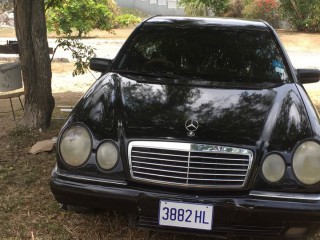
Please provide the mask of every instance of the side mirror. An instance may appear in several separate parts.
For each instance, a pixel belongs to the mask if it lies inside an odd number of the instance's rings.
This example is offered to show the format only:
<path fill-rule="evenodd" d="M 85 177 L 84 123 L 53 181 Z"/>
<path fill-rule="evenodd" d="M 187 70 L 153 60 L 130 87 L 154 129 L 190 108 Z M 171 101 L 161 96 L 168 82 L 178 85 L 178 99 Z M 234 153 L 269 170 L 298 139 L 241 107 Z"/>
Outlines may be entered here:
<path fill-rule="evenodd" d="M 298 69 L 297 71 L 297 75 L 298 79 L 302 84 L 311 83 L 315 83 L 320 81 L 320 70 L 316 69 Z"/>
<path fill-rule="evenodd" d="M 90 68 L 91 70 L 99 72 L 103 72 L 108 71 L 111 67 L 113 61 L 108 59 L 100 58 L 91 58 L 90 61 Z"/>

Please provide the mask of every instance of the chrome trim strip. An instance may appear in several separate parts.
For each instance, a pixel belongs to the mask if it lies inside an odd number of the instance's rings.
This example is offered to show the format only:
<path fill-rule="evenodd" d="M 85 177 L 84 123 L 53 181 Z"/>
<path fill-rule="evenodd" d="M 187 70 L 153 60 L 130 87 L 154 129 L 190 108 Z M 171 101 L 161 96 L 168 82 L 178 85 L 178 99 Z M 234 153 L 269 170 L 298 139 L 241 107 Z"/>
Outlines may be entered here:
<path fill-rule="evenodd" d="M 182 157 L 185 158 L 189 156 L 185 155 L 175 155 L 167 154 L 159 153 L 149 152 L 137 151 L 133 151 L 131 152 L 138 153 L 152 155 L 156 155 L 167 156 L 171 156 Z"/>
<path fill-rule="evenodd" d="M 62 177 L 73 180 L 81 180 L 91 182 L 100 183 L 113 184 L 125 186 L 128 184 L 125 182 L 112 180 L 88 177 L 78 176 L 73 174 L 69 174 L 61 173 L 58 168 L 56 171 L 56 174 L 60 177 Z"/>
<path fill-rule="evenodd" d="M 189 181 L 190 167 L 190 158 L 191 152 L 189 149 L 188 154 L 188 162 L 187 171 L 187 175 L 186 184 L 189 185 Z"/>
<path fill-rule="evenodd" d="M 168 165 L 164 164 L 152 163 L 137 161 L 134 162 L 137 163 L 138 163 L 146 165 L 155 166 L 171 167 L 174 168 L 183 168 L 187 169 L 187 166 L 182 166 Z M 137 167 L 136 165 L 135 167 Z"/>
<path fill-rule="evenodd" d="M 136 158 L 149 159 L 155 160 L 158 161 L 170 161 L 172 162 L 173 160 L 158 158 L 147 157 L 143 157 L 138 155 L 133 156 Z M 187 161 L 175 160 L 174 161 L 174 162 L 187 163 Z"/>
<path fill-rule="evenodd" d="M 229 164 L 223 163 L 214 163 L 198 162 L 192 161 L 192 164 L 199 164 L 212 165 L 216 165 L 231 166 L 248 166 L 248 164 L 233 164 L 229 163 L 231 164 L 227 163 Z"/>
<path fill-rule="evenodd" d="M 239 148 L 230 147 L 213 145 L 201 144 L 185 143 L 175 142 L 141 141 L 133 141 L 129 143 L 128 150 L 128 155 L 130 176 L 131 176 L 133 180 L 164 185 L 173 185 L 183 187 L 197 187 L 222 189 L 239 189 L 244 187 L 250 174 L 253 158 L 253 153 L 251 150 Z M 190 168 L 192 164 L 200 164 L 224 166 L 226 165 L 233 166 L 245 166 L 247 169 L 239 169 L 239 171 L 245 170 L 247 172 L 246 175 L 241 175 L 241 178 L 245 178 L 243 180 L 239 179 L 200 179 L 187 177 L 187 181 L 184 183 L 175 182 L 171 182 L 167 180 L 148 179 L 147 176 L 156 176 L 167 178 L 175 179 L 183 179 L 183 178 L 171 176 L 164 176 L 161 174 L 154 174 L 143 172 L 137 171 L 133 171 L 133 160 L 132 160 L 134 153 L 141 152 L 138 150 L 133 151 L 133 147 L 144 148 L 154 148 L 155 150 L 184 151 L 189 155 L 178 157 L 185 157 Z M 249 159 L 238 159 L 240 160 L 233 159 L 236 161 L 247 161 L 247 164 L 232 164 L 220 163 L 197 162 L 195 158 L 192 154 L 197 154 L 197 152 L 208 153 L 217 153 L 233 155 L 246 155 Z M 226 185 L 220 184 L 197 184 L 193 183 L 188 185 L 188 180 L 207 181 L 226 182 Z M 146 178 L 134 176 L 134 173 L 140 174 L 146 176 Z M 227 182 L 239 182 L 239 184 L 227 184 Z M 192 175 L 192 172 L 188 171 L 192 169 L 188 169 L 187 174 Z M 226 161 L 231 159 L 225 158 Z"/>
<path fill-rule="evenodd" d="M 229 158 L 231 159 L 225 158 L 221 158 L 215 157 L 215 159 L 220 160 L 236 161 L 246 161 L 246 162 L 250 160 L 247 159 L 243 159 Z M 200 156 L 192 155 L 191 157 L 192 159 L 196 158 L 205 159 L 213 159 L 209 157 Z"/>
<path fill-rule="evenodd" d="M 204 179 L 194 178 L 189 178 L 189 180 L 198 181 L 213 181 L 228 182 L 243 182 L 243 180 L 233 179 L 227 179 L 229 180 L 221 179 L 208 179 L 202 178 Z M 223 187 L 222 185 L 221 187 Z M 225 185 L 224 187 L 226 187 Z"/>
<path fill-rule="evenodd" d="M 247 172 L 247 169 L 235 169 L 229 168 L 231 169 L 225 168 L 226 169 L 220 168 L 204 168 L 198 167 L 200 168 L 194 167 L 189 167 L 189 169 L 198 170 L 205 170 L 220 171 L 230 171 L 243 172 Z"/>
<path fill-rule="evenodd" d="M 186 174 L 186 172 L 175 171 L 164 169 L 159 169 L 144 167 L 136 166 L 133 168 L 142 169 L 154 171 L 161 172 L 173 173 L 182 174 Z M 150 174 L 149 172 L 148 174 Z"/>
<path fill-rule="evenodd" d="M 231 154 L 251 155 L 253 155 L 252 151 L 250 150 L 240 148 L 221 146 L 214 145 L 198 144 L 191 144 L 191 149 L 189 149 L 193 152 L 205 152 Z"/>
<path fill-rule="evenodd" d="M 289 201 L 287 200 L 296 201 L 308 201 L 315 202 L 320 201 L 320 194 L 313 194 L 295 193 L 291 193 L 277 192 L 257 191 L 251 191 L 249 194 L 249 196 L 258 198 L 262 198 L 282 201 L 284 200 Z"/>
<path fill-rule="evenodd" d="M 181 179 L 186 180 L 186 177 L 182 177 L 172 176 L 166 175 L 156 174 L 148 173 L 136 171 L 136 173 L 143 175 L 149 175 L 161 177 L 168 178 Z M 167 183 L 169 182 L 159 181 L 152 181 L 154 182 Z M 137 177 L 134 179 L 136 179 L 147 180 L 142 178 Z M 184 174 L 186 175 L 185 172 Z M 180 172 L 179 174 L 181 174 Z"/>
<path fill-rule="evenodd" d="M 189 176 L 192 175 L 198 175 L 213 176 L 218 176 L 216 177 L 223 176 L 227 176 L 240 177 L 244 177 L 247 175 L 245 174 L 246 175 L 240 174 L 233 174 L 229 173 L 231 174 L 221 173 L 211 173 L 195 172 L 191 172 L 190 171 Z"/>
<path fill-rule="evenodd" d="M 167 142 L 148 141 L 134 141 L 129 144 L 129 150 L 131 150 L 130 147 L 131 144 L 131 148 L 134 143 L 134 147 L 149 148 L 147 147 L 151 148 L 167 150 L 182 151 L 190 151 L 190 144 L 188 143 Z"/>

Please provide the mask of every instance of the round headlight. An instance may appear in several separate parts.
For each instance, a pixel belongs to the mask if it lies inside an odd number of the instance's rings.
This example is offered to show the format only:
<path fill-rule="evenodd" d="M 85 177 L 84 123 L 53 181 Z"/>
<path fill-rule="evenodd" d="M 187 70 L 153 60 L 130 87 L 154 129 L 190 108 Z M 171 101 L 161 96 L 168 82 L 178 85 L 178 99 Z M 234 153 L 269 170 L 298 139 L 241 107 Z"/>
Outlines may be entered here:
<path fill-rule="evenodd" d="M 105 170 L 109 170 L 113 168 L 116 165 L 118 161 L 118 150 L 116 146 L 113 143 L 109 142 L 103 142 L 99 147 L 97 153 L 97 160 L 98 164 L 101 168 Z"/>
<path fill-rule="evenodd" d="M 301 144 L 296 150 L 293 157 L 293 164 L 292 162 L 294 172 L 299 181 L 307 185 L 311 185 L 315 184 L 320 181 L 320 145 L 317 143 L 312 141 L 308 141 Z"/>
<path fill-rule="evenodd" d="M 268 156 L 267 156 L 264 161 L 262 167 L 262 172 L 265 179 L 270 182 L 273 183 L 280 181 L 283 177 L 285 173 L 286 166 L 284 161 L 282 157 L 280 155 L 276 154 L 272 154 Z"/>
<path fill-rule="evenodd" d="M 82 126 L 76 125 L 72 126 L 64 132 L 61 138 L 59 146 L 61 156 L 65 163 L 70 166 L 75 167 L 82 166 L 88 158 L 92 148 L 91 138 L 89 133 L 87 129 Z"/>

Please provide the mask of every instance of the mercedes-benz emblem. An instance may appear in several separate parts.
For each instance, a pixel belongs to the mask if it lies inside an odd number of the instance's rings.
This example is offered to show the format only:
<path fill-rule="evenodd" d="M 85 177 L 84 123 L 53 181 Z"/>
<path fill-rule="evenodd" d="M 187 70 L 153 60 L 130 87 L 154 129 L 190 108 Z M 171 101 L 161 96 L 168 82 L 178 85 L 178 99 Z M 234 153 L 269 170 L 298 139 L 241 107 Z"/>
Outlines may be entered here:
<path fill-rule="evenodd" d="M 191 119 L 187 120 L 185 123 L 185 126 L 188 132 L 188 136 L 192 137 L 196 135 L 195 134 L 194 132 L 198 129 L 199 125 L 197 120 L 189 120 Z"/>

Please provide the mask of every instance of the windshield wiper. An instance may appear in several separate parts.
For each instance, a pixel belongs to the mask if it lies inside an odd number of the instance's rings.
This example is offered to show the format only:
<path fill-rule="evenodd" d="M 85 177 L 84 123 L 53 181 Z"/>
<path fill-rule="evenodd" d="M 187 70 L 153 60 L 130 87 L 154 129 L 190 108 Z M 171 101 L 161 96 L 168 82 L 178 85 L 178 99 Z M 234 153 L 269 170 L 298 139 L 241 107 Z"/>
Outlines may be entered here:
<path fill-rule="evenodd" d="M 139 71 L 127 70 L 123 70 L 119 69 L 121 70 L 114 70 L 115 73 L 126 74 L 139 76 L 146 77 L 164 78 L 177 79 L 178 77 L 173 74 L 169 74 L 162 72 L 149 72 Z"/>
<path fill-rule="evenodd" d="M 113 72 L 122 74 L 135 75 L 135 80 L 141 82 L 154 82 L 163 81 L 167 80 L 169 84 L 170 83 L 181 84 L 185 85 L 196 84 L 206 85 L 210 84 L 211 81 L 195 76 L 188 76 L 176 73 L 170 72 L 165 72 L 161 71 L 157 72 L 145 72 L 141 71 L 125 70 L 114 70 Z"/>

